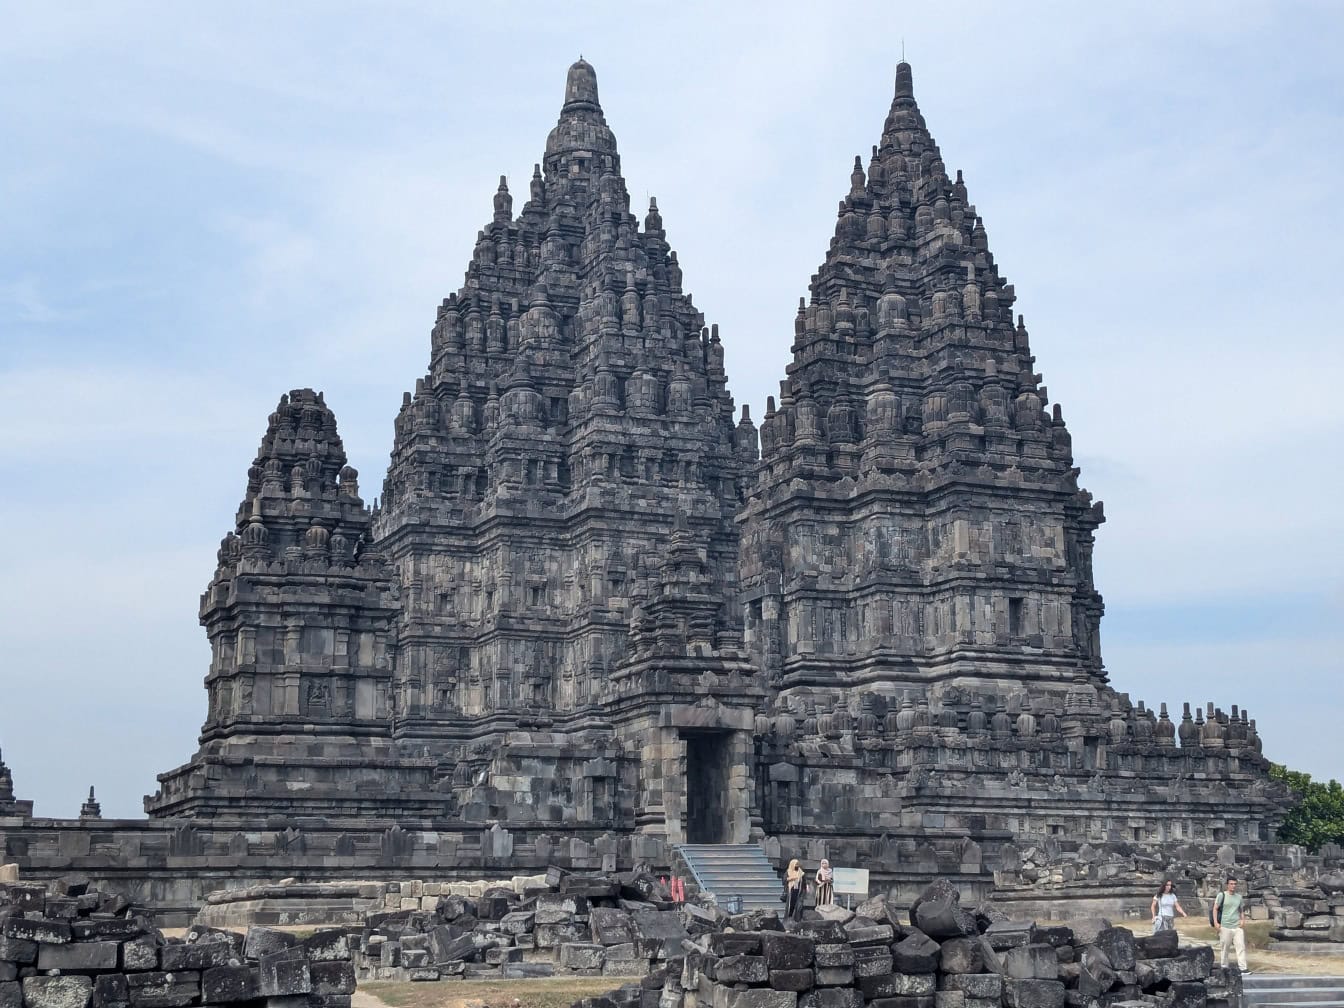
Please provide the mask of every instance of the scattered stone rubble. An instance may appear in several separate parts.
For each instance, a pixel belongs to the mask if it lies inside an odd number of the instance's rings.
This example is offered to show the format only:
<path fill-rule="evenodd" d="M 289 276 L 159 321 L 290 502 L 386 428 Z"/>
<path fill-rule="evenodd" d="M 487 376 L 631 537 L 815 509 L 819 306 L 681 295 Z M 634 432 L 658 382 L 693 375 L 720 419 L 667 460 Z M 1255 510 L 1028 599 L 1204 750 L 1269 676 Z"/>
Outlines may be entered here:
<path fill-rule="evenodd" d="M 6 882 L 0 885 L 0 1008 L 183 1008 L 194 1005 L 229 1005 L 238 1008 L 349 1008 L 356 980 L 344 931 L 320 931 L 306 938 L 266 928 L 250 928 L 245 935 L 195 925 L 183 939 L 168 939 L 148 922 L 143 909 L 121 895 L 96 891 L 81 877 L 71 876 L 49 887 L 38 883 Z"/>
<path fill-rule="evenodd" d="M 1272 949 L 1278 951 L 1338 953 L 1333 944 L 1344 942 L 1344 872 L 1319 876 L 1314 886 L 1296 889 L 1280 889 L 1277 894 L 1278 905 L 1273 914 L 1274 927 L 1270 934 Z"/>
<path fill-rule="evenodd" d="M 853 914 L 838 908 L 807 912 L 803 921 L 782 923 L 772 916 L 740 915 L 683 944 L 684 954 L 666 961 L 639 983 L 575 1003 L 577 1008 L 934 1008 L 1114 1008 L 1144 1005 L 1165 1008 L 1236 1008 L 1242 995 L 1240 971 L 1215 967 L 1211 946 L 1179 947 L 1175 931 L 1142 938 L 1101 918 L 1075 922 L 1069 927 L 993 918 L 993 914 L 961 907 L 958 890 L 940 878 L 911 905 L 908 923 L 882 896 L 865 902 Z"/>
<path fill-rule="evenodd" d="M 1037 845 L 1005 844 L 990 900 L 1015 917 L 1044 916 L 1064 918 L 1093 915 L 1147 919 L 1152 897 L 1165 879 L 1172 879 L 1184 910 L 1194 917 L 1204 913 L 1229 876 L 1236 876 L 1246 900 L 1246 911 L 1251 920 L 1275 920 L 1277 927 L 1297 929 L 1299 918 L 1282 914 L 1284 908 L 1317 918 L 1312 928 L 1327 931 L 1329 926 L 1318 918 L 1330 915 L 1328 879 L 1344 876 L 1344 851 L 1329 846 L 1314 856 L 1292 845 L 1222 845 L 1111 843 L 1066 843 L 1050 837 Z"/>
<path fill-rule="evenodd" d="M 370 916 L 364 929 L 351 941 L 354 962 L 359 979 L 429 981 L 455 977 L 510 979 L 559 975 L 641 976 L 670 957 L 680 957 L 688 932 L 683 918 L 698 913 L 702 921 L 716 920 L 713 910 L 673 903 L 665 884 L 646 872 L 594 875 L 566 873 L 554 868 L 545 876 L 515 879 L 512 885 L 485 883 L 444 884 L 442 896 L 427 892 L 429 884 L 392 884 L 385 898 L 389 911 Z"/>

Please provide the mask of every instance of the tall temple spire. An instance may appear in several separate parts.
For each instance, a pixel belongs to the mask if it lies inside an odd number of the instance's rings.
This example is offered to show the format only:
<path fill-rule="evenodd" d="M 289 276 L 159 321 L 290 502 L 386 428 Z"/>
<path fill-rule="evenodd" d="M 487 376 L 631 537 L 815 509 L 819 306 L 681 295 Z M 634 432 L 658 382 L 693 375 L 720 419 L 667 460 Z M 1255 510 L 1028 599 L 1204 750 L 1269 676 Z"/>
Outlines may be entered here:
<path fill-rule="evenodd" d="M 893 520 L 870 563 L 867 588 L 890 579 L 892 611 L 881 625 L 892 660 L 916 657 L 944 675 L 957 674 L 952 656 L 959 647 L 995 639 L 1008 662 L 1017 634 L 1042 640 L 1051 660 L 1029 675 L 1054 678 L 1056 662 L 1078 663 L 1098 682 L 1104 682 L 1098 640 L 1101 600 L 1091 585 L 1091 534 L 1104 518 L 1080 487 L 1062 414 L 1051 415 L 1023 326 L 1014 327 L 1014 290 L 1001 276 L 961 172 L 953 180 L 916 104 L 910 65 L 899 64 L 892 103 L 868 168 L 855 156 L 831 243 L 796 322 L 792 355 L 778 410 L 763 420 L 757 490 L 746 511 L 762 521 L 785 513 L 798 480 L 822 487 L 836 508 L 886 495 L 897 510 L 914 507 L 925 516 L 916 524 Z M 806 613 L 789 624 L 794 641 L 759 645 L 792 658 L 798 680 L 834 677 L 843 683 L 856 673 L 829 661 L 820 672 L 806 655 L 810 639 L 825 640 L 829 620 L 857 626 L 872 606 L 836 599 L 833 588 L 826 599 L 795 599 Z M 822 558 L 775 551 L 770 556 L 791 558 L 781 580 L 762 568 L 743 580 L 803 585 Z M 931 601 L 927 596 L 946 566 L 982 570 L 985 578 L 974 590 L 951 591 Z M 911 594 L 883 554 L 903 556 L 930 581 L 924 594 Z M 969 507 L 971 487 L 996 512 Z M 865 677 L 882 666 L 866 648 Z M 1042 580 L 1032 592 L 1022 590 L 1023 578 Z M 986 629 L 984 612 L 1004 628 Z"/>
<path fill-rule="evenodd" d="M 563 103 L 522 212 L 510 220 L 503 184 L 496 195 L 493 218 L 481 232 L 463 288 L 440 303 L 432 335 L 430 368 L 402 408 L 375 532 L 380 545 L 403 573 L 407 616 L 398 639 L 398 730 L 405 738 L 441 734 L 465 718 L 489 717 L 499 728 L 528 713 L 542 693 L 561 718 L 612 700 L 615 680 L 594 669 L 627 669 L 642 661 L 684 660 L 689 647 L 712 663 L 712 653 L 741 643 L 740 617 L 735 604 L 736 508 L 745 459 L 755 456 L 755 429 L 738 425 L 723 365 L 723 342 L 681 288 L 681 272 L 656 200 L 639 216 L 633 212 L 614 137 L 601 109 L 594 67 L 581 59 L 568 69 Z M 703 561 L 704 598 L 685 612 L 646 583 L 641 616 L 670 623 L 632 648 L 637 559 L 658 554 L 679 515 Z M 431 559 L 422 545 L 432 535 L 453 547 Z"/>
<path fill-rule="evenodd" d="M 211 644 L 212 657 L 206 683 L 208 702 L 200 749 L 189 763 L 159 777 L 160 791 L 146 799 L 146 810 L 155 815 L 255 808 L 313 772 L 307 758 L 318 754 L 286 746 L 293 735 L 322 740 L 321 758 L 340 756 L 350 772 L 370 755 L 364 738 L 384 730 L 391 702 L 389 647 L 395 603 L 392 572 L 370 540 L 371 513 L 360 496 L 357 470 L 348 465 L 335 418 L 322 393 L 306 388 L 285 393 L 271 414 L 231 530 L 221 540 L 214 576 L 200 600 L 200 618 Z M 238 771 L 237 752 L 260 754 L 275 744 L 287 754 L 262 770 Z M 98 807 L 91 794 L 82 816 L 90 817 Z M 351 785 L 347 809 L 361 808 Z M 329 797 L 313 797 L 320 807 L 331 809 Z"/>

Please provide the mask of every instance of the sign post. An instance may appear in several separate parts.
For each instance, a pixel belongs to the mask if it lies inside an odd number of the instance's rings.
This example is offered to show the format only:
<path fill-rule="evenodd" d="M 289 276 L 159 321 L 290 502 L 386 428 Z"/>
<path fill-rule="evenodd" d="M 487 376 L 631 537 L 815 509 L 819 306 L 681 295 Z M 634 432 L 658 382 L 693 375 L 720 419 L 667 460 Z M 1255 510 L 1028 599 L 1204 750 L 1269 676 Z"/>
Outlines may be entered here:
<path fill-rule="evenodd" d="M 845 906 L 849 910 L 852 896 L 867 897 L 869 886 L 869 869 L 836 867 L 832 869 L 833 875 L 833 888 L 836 895 L 844 894 L 846 898 Z"/>

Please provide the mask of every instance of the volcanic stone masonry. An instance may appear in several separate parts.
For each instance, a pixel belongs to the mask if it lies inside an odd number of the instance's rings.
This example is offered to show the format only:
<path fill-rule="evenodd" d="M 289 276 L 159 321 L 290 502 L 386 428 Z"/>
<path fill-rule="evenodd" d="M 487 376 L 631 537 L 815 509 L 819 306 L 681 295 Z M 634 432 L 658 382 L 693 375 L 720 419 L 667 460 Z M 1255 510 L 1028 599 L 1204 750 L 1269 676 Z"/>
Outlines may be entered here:
<path fill-rule="evenodd" d="M 185 1008 L 192 1005 L 246 1004 L 250 1008 L 350 1008 L 356 977 L 345 932 L 336 930 L 318 931 L 303 939 L 291 933 L 255 927 L 243 934 L 193 925 L 184 939 L 166 939 L 146 918 L 144 909 L 122 895 L 95 890 L 84 877 L 70 876 L 51 886 L 14 882 L 0 883 L 0 1008 Z"/>
<path fill-rule="evenodd" d="M 714 920 L 683 945 L 684 955 L 671 958 L 640 981 L 601 997 L 580 1000 L 574 1008 L 1005 1008 L 1100 1008 L 1106 1006 L 1177 1008 L 1240 1008 L 1243 982 L 1238 969 L 1216 967 L 1209 945 L 1178 946 L 1175 930 L 1142 938 L 1103 919 L 1073 921 L 1072 926 L 1039 926 L 1029 921 L 996 919 L 962 906 L 956 888 L 939 878 L 913 901 L 907 917 L 882 896 L 864 902 L 854 914 L 834 906 L 797 922 L 757 914 Z"/>
<path fill-rule="evenodd" d="M 1079 484 L 1068 431 L 1046 388 L 960 171 L 951 179 L 913 96 L 910 67 L 902 62 L 879 143 L 854 165 L 829 250 L 798 313 L 786 375 L 757 428 L 728 392 L 722 339 L 693 303 L 654 199 L 639 224 L 589 64 L 570 67 L 562 108 L 519 212 L 503 178 L 460 289 L 436 309 L 427 373 L 403 399 L 380 499 L 367 506 L 323 395 L 304 388 L 281 397 L 199 609 L 212 649 L 200 750 L 145 800 L 150 820 L 35 820 L 0 771 L 0 850 L 44 878 L 78 866 L 164 907 L 186 908 L 223 884 L 375 877 L 453 878 L 530 869 L 670 866 L 676 843 L 763 842 L 770 854 L 862 864 L 913 893 L 940 870 L 984 890 L 1004 844 L 1047 839 L 1253 845 L 1271 840 L 1286 794 L 1269 780 L 1255 721 L 1237 707 L 1150 708 L 1109 687 L 1100 649 L 1101 598 L 1092 580 L 1092 550 L 1103 510 Z"/>

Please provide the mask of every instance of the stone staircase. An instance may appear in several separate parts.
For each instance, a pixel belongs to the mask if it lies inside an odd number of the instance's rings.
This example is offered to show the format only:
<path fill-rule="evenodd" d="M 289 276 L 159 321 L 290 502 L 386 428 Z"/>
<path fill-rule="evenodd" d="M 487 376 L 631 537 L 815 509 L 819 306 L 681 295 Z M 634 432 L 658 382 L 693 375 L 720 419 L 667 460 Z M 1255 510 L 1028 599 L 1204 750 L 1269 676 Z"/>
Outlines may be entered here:
<path fill-rule="evenodd" d="M 1242 1008 L 1327 1008 L 1344 1007 L 1344 977 L 1290 975 L 1283 974 L 1255 973 L 1243 976 L 1243 989 Z"/>
<path fill-rule="evenodd" d="M 722 908 L 736 912 L 740 900 L 740 911 L 782 909 L 780 877 L 759 846 L 754 844 L 721 844 L 711 845 L 688 844 L 675 847 L 676 858 L 685 869 L 681 874 L 686 881 L 688 892 L 695 891 L 713 895 Z"/>

